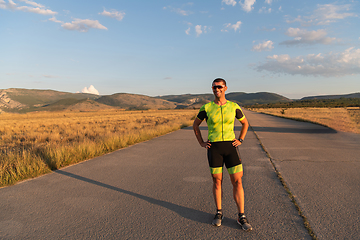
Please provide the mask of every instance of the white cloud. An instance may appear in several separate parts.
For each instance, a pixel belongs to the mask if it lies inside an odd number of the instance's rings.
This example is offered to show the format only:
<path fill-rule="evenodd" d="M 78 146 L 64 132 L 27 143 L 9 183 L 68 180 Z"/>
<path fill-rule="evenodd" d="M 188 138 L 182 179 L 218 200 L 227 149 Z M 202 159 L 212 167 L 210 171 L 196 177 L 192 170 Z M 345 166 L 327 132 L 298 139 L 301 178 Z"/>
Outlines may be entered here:
<path fill-rule="evenodd" d="M 272 0 L 265 0 L 265 4 L 266 3 L 270 5 L 272 2 Z"/>
<path fill-rule="evenodd" d="M 175 13 L 185 16 L 187 16 L 193 13 L 191 11 L 187 11 L 180 8 L 176 8 L 169 6 L 165 7 L 162 8 L 165 10 L 169 9 L 171 12 L 175 12 Z M 189 4 L 187 5 L 191 5 L 193 4 Z"/>
<path fill-rule="evenodd" d="M 48 78 L 57 78 L 57 76 L 51 75 L 43 75 L 43 77 Z"/>
<path fill-rule="evenodd" d="M 85 87 L 82 89 L 82 93 L 88 93 L 92 94 L 99 95 L 99 93 L 97 89 L 94 89 L 96 88 L 92 85 L 91 84 L 89 88 Z"/>
<path fill-rule="evenodd" d="M 185 32 L 187 35 L 190 35 L 190 26 Z"/>
<path fill-rule="evenodd" d="M 64 29 L 71 30 L 76 30 L 82 32 L 86 32 L 91 28 L 107 30 L 108 29 L 104 26 L 100 24 L 98 20 L 82 19 L 73 19 L 75 20 L 70 23 L 64 23 L 61 25 Z"/>
<path fill-rule="evenodd" d="M 0 0 L 0 9 L 7 9 L 7 6 L 5 1 L 4 0 Z"/>
<path fill-rule="evenodd" d="M 256 0 L 244 0 L 244 3 L 243 3 L 240 1 L 239 3 L 242 7 L 244 11 L 249 12 L 254 9 L 253 5 L 255 4 Z"/>
<path fill-rule="evenodd" d="M 223 0 L 221 1 L 227 5 L 230 5 L 235 6 L 236 5 L 236 1 L 234 0 Z"/>
<path fill-rule="evenodd" d="M 258 30 L 270 32 L 275 31 L 276 31 L 276 28 L 275 27 L 271 29 L 265 28 L 267 27 L 263 27 L 260 29 Z"/>
<path fill-rule="evenodd" d="M 197 37 L 201 35 L 203 33 L 207 33 L 208 30 L 211 30 L 211 27 L 199 25 L 196 25 L 195 28 L 195 32 L 196 30 Z"/>
<path fill-rule="evenodd" d="M 196 24 L 195 29 L 197 36 L 200 36 L 203 32 L 201 28 L 203 27 L 201 25 L 197 25 Z"/>
<path fill-rule="evenodd" d="M 268 40 L 253 46 L 252 49 L 252 51 L 259 51 L 257 52 L 266 51 L 270 51 L 274 48 L 273 43 L 271 40 Z"/>
<path fill-rule="evenodd" d="M 261 7 L 263 8 L 259 9 L 259 13 L 271 13 L 272 9 L 270 8 L 267 9 L 266 7 Z"/>
<path fill-rule="evenodd" d="M 54 15 L 58 13 L 56 12 L 45 8 L 45 6 L 29 0 L 22 0 L 20 1 L 32 6 L 21 6 L 13 1 L 14 0 L 8 0 L 8 2 L 7 4 L 4 0 L 0 0 L 0 8 L 3 9 L 8 9 L 14 11 L 19 11 L 30 12 L 43 15 Z"/>
<path fill-rule="evenodd" d="M 9 9 L 13 10 L 17 10 L 17 4 L 12 1 L 13 0 L 8 0 L 8 4 L 7 5 Z"/>
<path fill-rule="evenodd" d="M 299 22 L 304 22 L 304 21 L 300 15 L 295 18 L 296 19 L 291 20 L 287 19 L 286 22 L 290 24 L 290 23 Z M 286 18 L 291 17 L 287 15 L 286 17 L 285 15 Z"/>
<path fill-rule="evenodd" d="M 229 31 L 227 30 L 228 28 L 232 29 L 236 32 L 240 27 L 242 23 L 241 21 L 236 22 L 238 23 L 232 24 L 230 23 L 224 24 L 225 27 L 226 28 L 220 31 L 227 32 Z"/>
<path fill-rule="evenodd" d="M 101 15 L 106 16 L 117 19 L 119 21 L 120 21 L 124 18 L 125 14 L 125 12 L 120 12 L 116 10 L 113 9 L 113 10 L 110 11 L 112 12 L 106 11 L 104 8 L 103 12 L 99 13 Z"/>
<path fill-rule="evenodd" d="M 322 5 L 318 4 L 318 8 L 314 11 L 314 15 L 310 17 L 316 21 L 318 25 L 321 25 L 328 24 L 337 20 L 342 19 L 349 17 L 354 17 L 357 15 L 354 13 L 347 12 L 351 10 L 351 6 L 350 4 L 342 5 L 326 4 Z"/>
<path fill-rule="evenodd" d="M 58 23 L 64 23 L 61 21 L 56 19 L 55 16 L 51 18 L 48 20 Z"/>
<path fill-rule="evenodd" d="M 190 22 L 184 21 L 183 23 L 189 26 L 190 26 L 194 25 Z"/>
<path fill-rule="evenodd" d="M 48 9 L 35 8 L 24 6 L 20 6 L 22 7 L 17 7 L 17 10 L 25 11 L 26 12 L 30 12 L 43 15 L 54 15 L 58 13 Z"/>
<path fill-rule="evenodd" d="M 336 38 L 325 37 L 327 36 L 327 32 L 325 30 L 321 29 L 320 29 L 316 31 L 309 31 L 305 29 L 293 28 L 289 28 L 286 32 L 285 34 L 289 36 L 294 38 L 293 40 L 289 40 L 279 43 L 282 45 L 286 45 L 317 44 L 330 44 L 337 40 L 336 39 Z"/>
<path fill-rule="evenodd" d="M 186 16 L 190 15 L 192 13 L 189 11 L 183 10 L 179 8 L 175 9 L 174 8 L 174 12 L 175 12 L 181 15 Z"/>
<path fill-rule="evenodd" d="M 281 73 L 295 75 L 314 76 L 335 77 L 343 76 L 348 75 L 360 74 L 360 49 L 356 49 L 352 47 L 347 49 L 343 52 L 337 53 L 333 53 L 331 52 L 323 55 L 320 53 L 316 55 L 314 54 L 309 54 L 306 56 L 300 56 L 292 58 L 286 54 L 282 55 L 278 55 L 268 56 L 266 62 L 257 66 L 256 70 L 260 71 L 264 70 L 275 73 Z"/>
<path fill-rule="evenodd" d="M 333 22 L 344 19 L 348 17 L 357 17 L 357 14 L 350 12 L 352 8 L 353 7 L 349 4 L 342 5 L 328 4 L 318 4 L 312 15 L 308 16 L 303 16 L 305 17 L 299 16 L 292 20 L 286 20 L 287 23 L 300 22 L 303 26 L 312 25 L 327 25 Z"/>
<path fill-rule="evenodd" d="M 34 7 L 45 8 L 45 6 L 29 0 L 20 0 L 21 2 L 25 2 L 26 4 L 34 6 Z"/>

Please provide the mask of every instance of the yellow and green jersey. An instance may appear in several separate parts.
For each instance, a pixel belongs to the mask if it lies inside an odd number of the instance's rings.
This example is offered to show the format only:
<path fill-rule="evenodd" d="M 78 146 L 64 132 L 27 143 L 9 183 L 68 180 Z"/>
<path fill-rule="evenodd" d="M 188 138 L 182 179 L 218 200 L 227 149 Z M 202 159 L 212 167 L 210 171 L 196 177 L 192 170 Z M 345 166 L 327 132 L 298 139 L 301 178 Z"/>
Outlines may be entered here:
<path fill-rule="evenodd" d="M 235 117 L 240 121 L 244 119 L 245 117 L 239 105 L 236 103 L 228 101 L 224 105 L 220 106 L 212 101 L 206 104 L 201 107 L 197 116 L 201 121 L 206 120 L 208 127 L 208 139 L 210 142 L 231 141 L 235 139 L 234 126 Z"/>

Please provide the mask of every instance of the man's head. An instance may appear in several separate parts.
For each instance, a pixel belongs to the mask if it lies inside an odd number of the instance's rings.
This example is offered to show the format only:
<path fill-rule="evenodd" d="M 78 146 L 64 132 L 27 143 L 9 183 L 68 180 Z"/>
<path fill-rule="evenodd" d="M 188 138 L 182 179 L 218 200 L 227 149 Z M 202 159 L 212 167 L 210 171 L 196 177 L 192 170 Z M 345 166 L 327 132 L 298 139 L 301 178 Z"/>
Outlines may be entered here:
<path fill-rule="evenodd" d="M 220 78 L 216 78 L 213 82 L 213 85 L 216 81 L 218 83 L 222 82 L 224 85 L 225 87 L 226 85 L 226 81 L 224 79 Z"/>
<path fill-rule="evenodd" d="M 218 78 L 214 80 L 212 84 L 213 93 L 217 99 L 218 98 L 225 97 L 225 92 L 227 89 L 226 82 L 225 80 L 221 78 Z"/>

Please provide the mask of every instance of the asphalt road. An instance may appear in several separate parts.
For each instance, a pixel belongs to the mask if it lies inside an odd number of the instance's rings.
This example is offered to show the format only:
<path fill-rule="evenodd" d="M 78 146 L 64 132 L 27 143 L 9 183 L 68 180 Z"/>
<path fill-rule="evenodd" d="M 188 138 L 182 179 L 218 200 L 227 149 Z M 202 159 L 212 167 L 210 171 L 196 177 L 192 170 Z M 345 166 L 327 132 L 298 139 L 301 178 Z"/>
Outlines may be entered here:
<path fill-rule="evenodd" d="M 244 168 L 245 211 L 254 229 L 251 233 L 240 230 L 236 222 L 236 207 L 232 197 L 231 183 L 226 171 L 223 186 L 224 192 L 223 199 L 224 221 L 220 228 L 210 226 L 215 210 L 211 190 L 211 180 L 206 157 L 206 150 L 200 147 L 195 138 L 191 127 L 145 142 L 30 180 L 8 187 L 0 188 L 0 239 L 216 239 L 311 239 L 295 207 L 277 176 L 270 160 L 260 145 L 260 141 L 265 147 L 296 199 L 319 239 L 358 239 L 359 233 L 359 139 L 359 135 L 339 133 L 317 125 L 292 121 L 249 112 L 245 112 L 254 131 L 250 130 L 240 150 Z M 203 135 L 206 136 L 206 125 L 202 125 Z"/>
<path fill-rule="evenodd" d="M 309 221 L 311 226 L 319 239 L 360 239 L 360 135 L 341 132 L 309 123 L 299 122 L 255 113 L 247 112 L 247 116 L 251 122 L 251 126 L 270 155 L 276 167 L 286 182 L 304 214 Z"/>

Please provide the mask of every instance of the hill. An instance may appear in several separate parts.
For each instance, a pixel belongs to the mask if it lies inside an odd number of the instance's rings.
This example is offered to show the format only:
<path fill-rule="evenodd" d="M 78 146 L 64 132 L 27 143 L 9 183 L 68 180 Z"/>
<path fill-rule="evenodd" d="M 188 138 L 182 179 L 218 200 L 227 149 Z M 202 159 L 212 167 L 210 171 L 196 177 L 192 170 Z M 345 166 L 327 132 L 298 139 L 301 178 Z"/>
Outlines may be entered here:
<path fill-rule="evenodd" d="M 280 95 L 274 93 L 262 92 L 254 93 L 235 92 L 226 94 L 226 98 L 231 101 L 237 102 L 240 105 L 259 104 L 263 104 L 279 102 L 291 102 L 292 100 Z M 185 94 L 181 95 L 177 95 L 159 96 L 159 98 L 178 103 L 178 108 L 198 108 L 202 106 L 202 105 L 206 103 L 214 100 L 213 94 Z"/>
<path fill-rule="evenodd" d="M 86 99 L 78 102 L 77 103 L 67 107 L 67 110 L 87 111 L 94 111 L 101 110 L 114 109 L 114 107 L 106 105 L 90 99 Z"/>
<path fill-rule="evenodd" d="M 41 110 L 42 107 L 45 107 L 55 103 L 58 101 L 65 99 L 81 100 L 86 99 L 97 99 L 99 96 L 91 94 L 62 92 L 51 90 L 22 89 L 11 88 L 11 89 L 0 90 L 0 109 L 7 111 L 24 111 L 28 111 Z"/>
<path fill-rule="evenodd" d="M 123 93 L 118 93 L 113 95 L 103 96 L 96 100 L 98 102 L 110 106 L 124 108 L 132 110 L 136 110 L 157 109 L 169 109 L 176 108 L 176 103 L 161 99 L 155 97 L 151 97 L 143 95 Z"/>
<path fill-rule="evenodd" d="M 213 94 L 185 94 L 181 95 L 175 95 L 159 96 L 158 98 L 177 103 L 177 108 L 199 108 L 204 104 L 213 100 L 214 98 Z"/>
<path fill-rule="evenodd" d="M 61 92 L 52 90 L 20 89 L 13 88 L 9 89 L 0 90 L 0 111 L 24 113 L 34 111 L 59 111 L 66 110 L 89 111 L 93 111 L 112 108 L 118 108 L 132 110 L 159 109 L 190 108 L 199 108 L 204 104 L 214 99 L 213 94 L 191 94 L 173 95 L 154 97 L 144 95 L 123 93 L 118 93 L 110 95 L 101 96 L 90 94 Z M 237 102 L 241 105 L 258 104 L 263 104 L 279 102 L 291 102 L 292 100 L 277 94 L 264 92 L 256 93 L 233 92 L 226 95 L 227 99 Z"/>
<path fill-rule="evenodd" d="M 360 107 L 360 98 L 340 98 L 338 99 L 316 99 L 302 100 L 298 100 L 290 102 L 282 102 L 263 104 L 245 105 L 246 108 L 301 108 L 309 108 L 307 107 L 316 108 L 333 108 L 356 107 Z"/>
<path fill-rule="evenodd" d="M 356 93 L 341 95 L 327 95 L 313 96 L 305 97 L 299 100 L 304 100 L 321 99 L 332 99 L 349 98 L 360 98 L 360 92 Z"/>
<path fill-rule="evenodd" d="M 240 105 L 259 104 L 271 103 L 280 102 L 291 102 L 292 100 L 278 94 L 265 92 L 251 93 L 245 93 L 239 92 L 237 93 L 230 93 L 226 95 L 226 98 L 232 101 L 234 101 L 240 104 Z"/>
<path fill-rule="evenodd" d="M 259 104 L 247 104 L 246 107 L 249 108 L 291 108 L 314 107 L 321 107 L 319 108 L 328 107 L 332 108 L 347 107 L 360 107 L 360 93 L 351 93 L 353 94 L 339 95 L 329 95 L 315 96 L 305 97 L 299 100 L 295 100 L 290 102 L 278 102 Z"/>
<path fill-rule="evenodd" d="M 94 111 L 108 109 L 112 109 L 113 107 L 103 104 L 102 104 L 90 99 L 80 99 L 80 100 L 72 98 L 65 98 L 67 99 L 62 99 L 54 103 L 43 106 L 42 107 L 37 109 L 37 110 L 46 111 L 58 111 L 67 110 L 86 111 Z"/>

